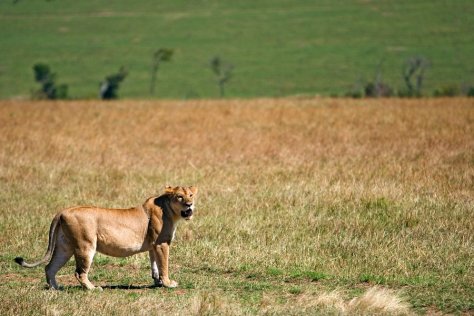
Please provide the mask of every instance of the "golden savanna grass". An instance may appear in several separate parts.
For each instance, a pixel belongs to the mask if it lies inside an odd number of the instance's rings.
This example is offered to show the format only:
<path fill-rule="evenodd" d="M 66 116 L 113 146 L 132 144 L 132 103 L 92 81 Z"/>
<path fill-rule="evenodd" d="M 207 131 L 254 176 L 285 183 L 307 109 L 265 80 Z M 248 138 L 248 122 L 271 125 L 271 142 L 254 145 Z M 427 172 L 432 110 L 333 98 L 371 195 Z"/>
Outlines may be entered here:
<path fill-rule="evenodd" d="M 0 102 L 0 199 L 1 257 L 0 314 L 92 314 L 96 309 L 104 313 L 127 314 L 165 313 L 170 314 L 405 314 L 429 312 L 474 312 L 474 215 L 474 103 L 471 99 L 361 100 L 295 98 L 217 101 L 136 101 Z M 48 225 L 57 210 L 73 205 L 90 204 L 111 207 L 127 207 L 142 203 L 145 198 L 161 191 L 166 184 L 199 186 L 200 191 L 194 220 L 179 226 L 176 241 L 171 251 L 171 275 L 181 284 L 177 290 L 152 289 L 146 254 L 119 260 L 97 254 L 91 273 L 92 282 L 105 288 L 104 292 L 82 292 L 73 276 L 73 261 L 60 271 L 57 281 L 65 286 L 65 292 L 44 291 L 44 269 L 25 270 L 14 264 L 13 258 L 20 255 L 32 259 L 40 258 L 46 250 Z"/>

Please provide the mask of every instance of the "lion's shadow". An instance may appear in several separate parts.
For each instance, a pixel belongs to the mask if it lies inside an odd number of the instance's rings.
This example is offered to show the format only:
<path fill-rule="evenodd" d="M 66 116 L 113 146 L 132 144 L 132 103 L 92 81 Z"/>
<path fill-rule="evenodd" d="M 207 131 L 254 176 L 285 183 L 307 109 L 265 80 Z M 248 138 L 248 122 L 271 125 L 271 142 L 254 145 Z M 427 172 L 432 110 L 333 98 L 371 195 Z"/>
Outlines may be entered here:
<path fill-rule="evenodd" d="M 160 286 L 150 285 L 106 285 L 101 287 L 103 288 L 101 289 L 108 290 L 117 290 L 115 289 L 122 290 L 134 290 L 151 289 L 160 288 Z"/>
<path fill-rule="evenodd" d="M 139 290 L 154 289 L 161 288 L 160 286 L 152 285 L 131 285 L 115 284 L 111 284 L 109 285 L 103 285 L 99 287 L 98 288 L 98 289 L 105 290 Z M 72 291 L 83 290 L 83 287 L 80 285 L 68 285 L 64 286 L 60 286 L 59 289 L 61 291 Z M 50 289 L 47 287 L 45 287 L 45 289 Z"/>

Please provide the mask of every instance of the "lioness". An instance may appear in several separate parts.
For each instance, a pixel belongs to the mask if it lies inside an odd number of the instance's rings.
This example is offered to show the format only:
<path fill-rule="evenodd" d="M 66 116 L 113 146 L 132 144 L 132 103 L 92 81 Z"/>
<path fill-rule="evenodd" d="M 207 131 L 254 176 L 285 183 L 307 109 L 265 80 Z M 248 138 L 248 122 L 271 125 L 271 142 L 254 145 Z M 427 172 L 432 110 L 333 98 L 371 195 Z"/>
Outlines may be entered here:
<path fill-rule="evenodd" d="M 50 226 L 48 247 L 45 256 L 40 261 L 33 263 L 26 263 L 22 257 L 15 258 L 15 262 L 24 267 L 33 267 L 49 261 L 45 268 L 47 282 L 50 288 L 58 289 L 55 275 L 63 265 L 74 255 L 76 264 L 75 277 L 85 289 L 95 289 L 94 285 L 88 280 L 88 273 L 96 251 L 113 257 L 125 257 L 148 250 L 151 264 L 151 273 L 155 286 L 176 287 L 178 282 L 170 280 L 168 272 L 169 248 L 174 237 L 177 223 L 181 219 L 190 220 L 193 216 L 195 196 L 197 192 L 197 187 L 175 187 L 167 186 L 163 195 L 148 198 L 143 205 L 128 209 L 115 209 L 84 206 L 69 208 L 59 212 L 54 218 Z"/>

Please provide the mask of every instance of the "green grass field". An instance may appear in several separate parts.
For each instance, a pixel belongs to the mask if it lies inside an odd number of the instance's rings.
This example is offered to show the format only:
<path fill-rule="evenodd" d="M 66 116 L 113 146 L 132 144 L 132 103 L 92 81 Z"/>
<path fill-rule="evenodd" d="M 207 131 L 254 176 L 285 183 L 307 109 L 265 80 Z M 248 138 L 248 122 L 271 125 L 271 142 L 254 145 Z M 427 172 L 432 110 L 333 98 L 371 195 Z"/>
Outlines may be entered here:
<path fill-rule="evenodd" d="M 474 107 L 471 99 L 368 100 L 314 99 L 293 98 L 215 101 L 121 101 L 115 102 L 81 101 L 58 102 L 0 101 L 0 225 L 0 315 L 176 314 L 207 315 L 306 315 L 324 314 L 345 315 L 435 313 L 471 314 L 474 310 L 474 183 Z M 122 259 L 96 255 L 90 276 L 93 283 L 104 288 L 104 292 L 84 292 L 74 277 L 74 264 L 71 260 L 59 273 L 58 280 L 66 289 L 58 292 L 45 290 L 44 269 L 23 269 L 12 261 L 18 255 L 30 260 L 40 258 L 46 251 L 49 224 L 55 213 L 66 207 L 83 204 L 110 207 L 128 207 L 140 204 L 148 197 L 162 191 L 166 184 L 199 186 L 197 210 L 193 221 L 180 224 L 171 252 L 169 273 L 181 286 L 173 290 L 148 288 L 152 283 L 146 253 Z"/>
<path fill-rule="evenodd" d="M 71 98 L 96 98 L 100 81 L 123 66 L 129 68 L 130 74 L 122 85 L 120 96 L 124 98 L 213 98 L 219 95 L 215 80 L 208 66 L 209 60 L 217 54 L 234 65 L 234 75 L 227 89 L 227 96 L 248 98 L 266 96 L 311 95 L 341 95 L 368 80 L 373 80 L 380 63 L 383 79 L 396 89 L 402 88 L 401 69 L 407 58 L 417 55 L 423 56 L 431 61 L 431 68 L 427 70 L 424 94 L 431 95 L 434 89 L 449 85 L 474 85 L 474 32 L 474 3 L 469 0 L 446 1 L 438 0 L 408 1 L 361 1 L 357 0 L 333 1 L 326 0 L 312 1 L 271 0 L 259 1 L 139 1 L 132 4 L 128 1 L 43 1 L 21 0 L 15 4 L 11 1 L 0 1 L 0 99 L 27 98 L 37 87 L 33 80 L 32 65 L 38 62 L 48 63 L 58 75 L 57 82 L 69 84 Z M 151 56 L 154 51 L 161 47 L 174 48 L 175 54 L 172 62 L 163 65 L 158 74 L 157 92 L 153 97 L 149 93 Z"/>

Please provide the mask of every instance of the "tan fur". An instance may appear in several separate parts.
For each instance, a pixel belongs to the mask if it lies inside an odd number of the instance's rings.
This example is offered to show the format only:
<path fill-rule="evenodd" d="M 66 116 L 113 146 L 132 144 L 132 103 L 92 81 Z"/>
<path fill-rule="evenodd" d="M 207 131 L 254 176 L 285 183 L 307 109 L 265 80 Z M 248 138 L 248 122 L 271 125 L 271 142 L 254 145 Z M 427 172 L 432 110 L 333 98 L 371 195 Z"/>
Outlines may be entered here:
<path fill-rule="evenodd" d="M 88 278 L 88 273 L 94 256 L 97 251 L 104 254 L 116 257 L 126 257 L 148 250 L 150 258 L 152 277 L 156 286 L 177 287 L 177 282 L 170 280 L 168 272 L 169 252 L 170 245 L 174 237 L 177 222 L 183 218 L 187 220 L 191 219 L 197 187 L 173 187 L 167 186 L 163 195 L 148 198 L 143 205 L 128 209 L 115 209 L 84 206 L 69 208 L 60 212 L 54 217 L 50 228 L 48 249 L 44 257 L 39 262 L 29 264 L 19 257 L 14 260 L 24 267 L 33 267 L 49 261 L 45 269 L 47 284 L 54 289 L 58 288 L 55 277 L 60 268 L 74 255 L 76 263 L 75 276 L 84 288 L 89 289 L 95 288 Z"/>

